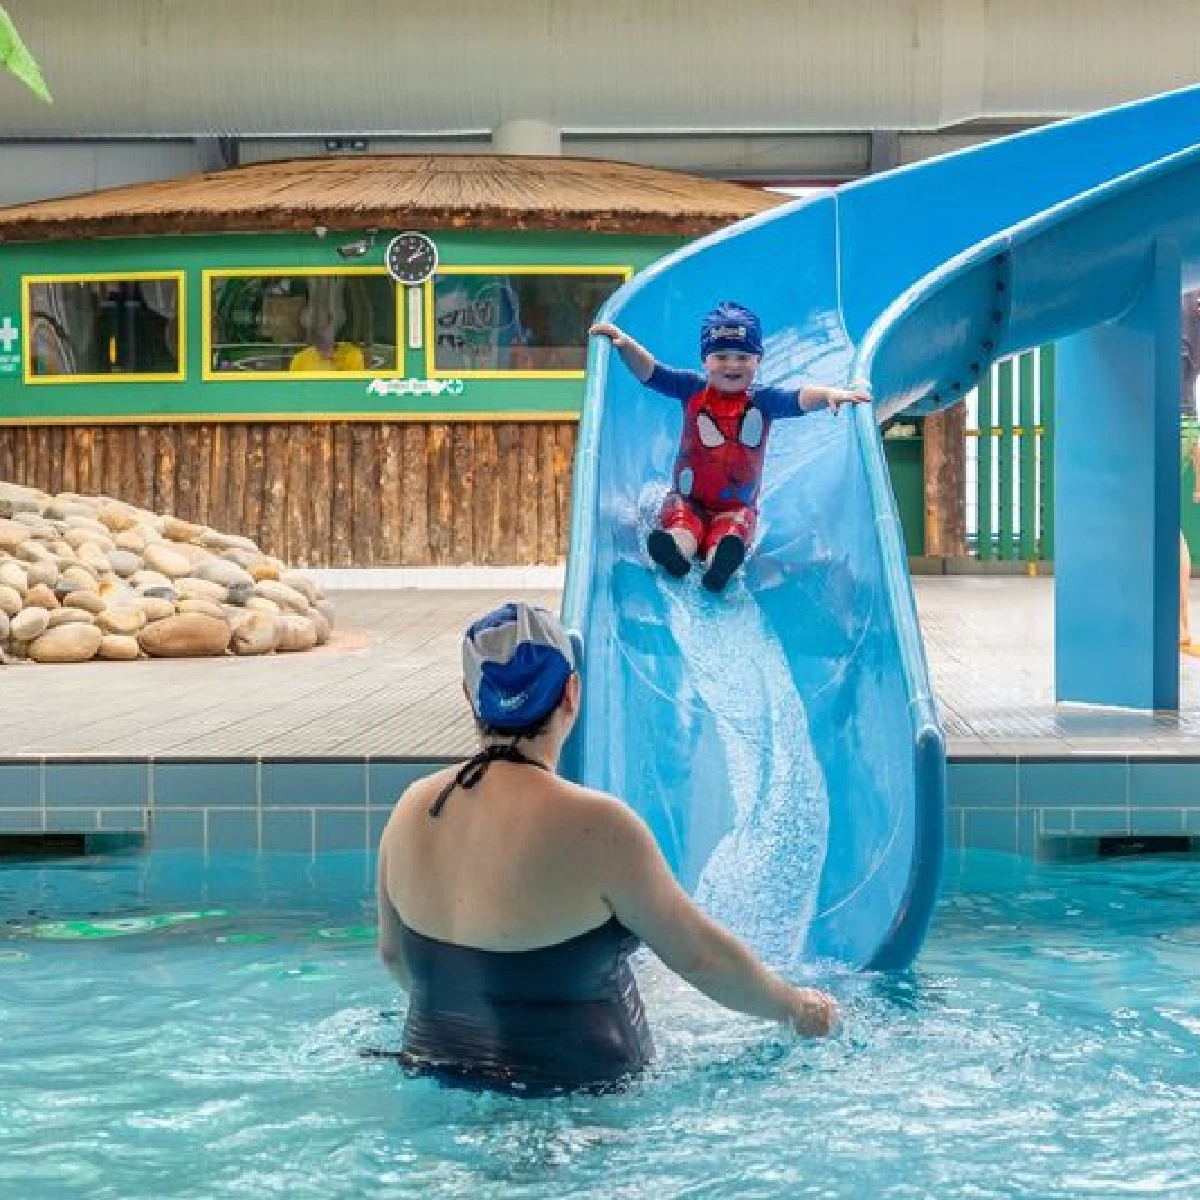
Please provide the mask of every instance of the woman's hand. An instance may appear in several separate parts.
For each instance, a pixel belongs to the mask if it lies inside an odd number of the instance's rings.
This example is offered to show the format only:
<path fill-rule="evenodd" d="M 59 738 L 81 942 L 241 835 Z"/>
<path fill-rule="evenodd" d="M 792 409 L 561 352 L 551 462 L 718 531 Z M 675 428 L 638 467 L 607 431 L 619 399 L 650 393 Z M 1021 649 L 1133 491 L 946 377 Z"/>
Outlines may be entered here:
<path fill-rule="evenodd" d="M 832 1033 L 840 1019 L 838 1005 L 832 996 L 817 989 L 794 986 L 791 990 L 788 1006 L 789 1015 L 788 1022 L 795 1031 L 806 1037 L 825 1037 Z"/>

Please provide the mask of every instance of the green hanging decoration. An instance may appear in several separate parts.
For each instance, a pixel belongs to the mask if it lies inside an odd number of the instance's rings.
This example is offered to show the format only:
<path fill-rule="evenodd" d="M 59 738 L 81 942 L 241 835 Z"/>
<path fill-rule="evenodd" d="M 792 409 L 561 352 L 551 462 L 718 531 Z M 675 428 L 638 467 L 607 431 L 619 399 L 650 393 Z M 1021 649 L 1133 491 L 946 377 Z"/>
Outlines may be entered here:
<path fill-rule="evenodd" d="M 6 10 L 0 5 L 0 61 L 16 78 L 22 82 L 40 99 L 49 105 L 54 102 L 36 62 L 24 44 Z"/>

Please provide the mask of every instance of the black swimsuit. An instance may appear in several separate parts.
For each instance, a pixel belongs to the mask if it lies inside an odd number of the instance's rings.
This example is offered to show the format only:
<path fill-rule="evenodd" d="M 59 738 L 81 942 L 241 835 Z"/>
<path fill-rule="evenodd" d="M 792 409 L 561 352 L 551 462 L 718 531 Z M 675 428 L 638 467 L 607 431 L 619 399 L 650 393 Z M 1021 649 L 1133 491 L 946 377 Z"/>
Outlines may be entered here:
<path fill-rule="evenodd" d="M 610 1086 L 642 1069 L 654 1054 L 644 1010 L 628 958 L 641 943 L 614 917 L 601 926 L 554 945 L 519 951 L 497 951 L 459 945 L 428 937 L 401 924 L 402 952 L 412 983 L 400 1062 L 414 1072 L 532 1095 L 566 1089 Z M 543 767 L 512 745 L 494 746 L 469 760 L 429 809 L 435 818 L 455 787 L 473 788 L 493 761 L 502 760 Z"/>

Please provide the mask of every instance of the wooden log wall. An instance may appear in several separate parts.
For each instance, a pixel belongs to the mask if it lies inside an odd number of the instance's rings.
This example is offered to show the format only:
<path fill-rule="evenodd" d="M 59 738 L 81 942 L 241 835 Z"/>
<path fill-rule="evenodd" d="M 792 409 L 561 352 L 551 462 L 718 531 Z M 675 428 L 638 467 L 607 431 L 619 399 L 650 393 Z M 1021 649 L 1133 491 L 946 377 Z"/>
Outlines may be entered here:
<path fill-rule="evenodd" d="M 160 512 L 253 538 L 265 550 L 296 566 L 335 567 L 550 564 L 562 561 L 566 555 L 576 423 L 560 422 L 460 423 L 311 422 L 0 426 L 0 478 L 51 492 L 103 493 Z"/>

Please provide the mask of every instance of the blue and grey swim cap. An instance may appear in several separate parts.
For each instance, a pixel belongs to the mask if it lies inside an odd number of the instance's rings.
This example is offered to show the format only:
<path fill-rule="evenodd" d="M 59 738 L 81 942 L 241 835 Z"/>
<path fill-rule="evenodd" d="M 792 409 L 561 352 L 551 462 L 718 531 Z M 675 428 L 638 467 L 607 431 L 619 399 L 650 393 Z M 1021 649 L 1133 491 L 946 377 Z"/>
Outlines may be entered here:
<path fill-rule="evenodd" d="M 756 314 L 736 302 L 723 301 L 704 318 L 701 327 L 701 359 L 712 353 L 725 350 L 762 356 L 763 348 L 761 322 Z"/>
<path fill-rule="evenodd" d="M 574 651 L 561 621 L 546 609 L 512 601 L 478 619 L 465 632 L 462 647 L 464 681 L 475 714 L 481 722 L 500 729 L 516 729 L 540 721 L 559 703 L 568 679 L 575 669 Z"/>

